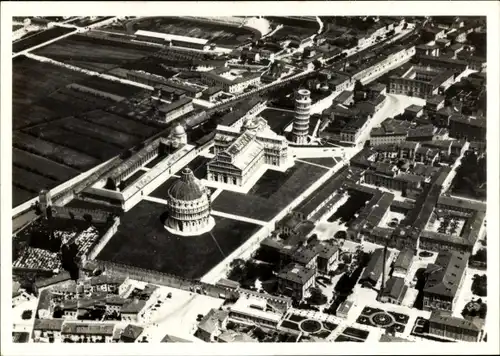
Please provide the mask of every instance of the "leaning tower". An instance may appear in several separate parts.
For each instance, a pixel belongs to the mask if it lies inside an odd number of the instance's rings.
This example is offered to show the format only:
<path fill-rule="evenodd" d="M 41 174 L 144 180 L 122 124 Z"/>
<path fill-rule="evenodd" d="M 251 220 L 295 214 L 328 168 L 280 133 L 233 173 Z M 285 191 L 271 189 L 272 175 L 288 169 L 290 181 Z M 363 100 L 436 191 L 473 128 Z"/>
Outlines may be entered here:
<path fill-rule="evenodd" d="M 294 143 L 301 144 L 306 144 L 308 135 L 309 127 L 309 123 L 311 104 L 310 91 L 305 89 L 301 89 L 297 91 L 295 99 L 295 115 L 293 124 L 292 135 L 292 139 Z"/>

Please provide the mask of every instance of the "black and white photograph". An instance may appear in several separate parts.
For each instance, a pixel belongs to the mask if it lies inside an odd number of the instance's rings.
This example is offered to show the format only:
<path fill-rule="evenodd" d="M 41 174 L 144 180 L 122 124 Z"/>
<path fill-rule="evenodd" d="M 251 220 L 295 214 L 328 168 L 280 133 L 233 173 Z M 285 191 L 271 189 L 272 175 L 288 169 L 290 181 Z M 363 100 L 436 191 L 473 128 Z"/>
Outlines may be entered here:
<path fill-rule="evenodd" d="M 263 2 L 275 10 L 258 9 L 258 3 L 229 11 L 233 3 L 213 2 L 211 11 L 203 12 L 209 3 L 183 3 L 182 15 L 154 3 L 141 10 L 141 2 L 127 2 L 134 7 L 110 3 L 100 16 L 86 16 L 85 6 L 73 11 L 42 11 L 29 10 L 2 14 L 2 79 L 2 118 L 2 335 L 11 345 L 4 355 L 37 354 L 50 348 L 75 355 L 85 349 L 88 354 L 121 347 L 121 356 L 137 350 L 219 350 L 234 356 L 270 342 L 274 354 L 286 351 L 308 353 L 374 351 L 372 344 L 390 351 L 393 345 L 407 353 L 435 354 L 450 349 L 470 354 L 498 350 L 498 47 L 498 3 L 469 6 L 470 12 L 443 1 L 434 15 L 432 2 L 422 2 L 413 15 L 402 4 L 384 5 L 385 13 L 372 1 L 343 14 L 332 1 L 301 13 L 278 2 Z M 180 343 L 158 349 L 158 343 Z M 253 343 L 244 347 L 218 344 Z M 494 244 L 488 251 L 488 230 Z M 71 343 L 108 345 L 66 345 Z"/>

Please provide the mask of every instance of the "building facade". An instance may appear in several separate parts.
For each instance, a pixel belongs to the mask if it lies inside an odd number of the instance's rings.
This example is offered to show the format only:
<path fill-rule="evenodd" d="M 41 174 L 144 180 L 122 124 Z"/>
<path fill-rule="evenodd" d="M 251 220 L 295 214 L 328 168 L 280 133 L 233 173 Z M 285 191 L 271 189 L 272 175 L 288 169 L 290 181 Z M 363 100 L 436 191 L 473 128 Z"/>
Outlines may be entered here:
<path fill-rule="evenodd" d="M 295 263 L 290 263 L 281 270 L 278 275 L 278 293 L 289 296 L 297 300 L 301 300 L 304 297 L 307 290 L 315 285 L 316 270 L 312 268 L 307 268 Z"/>
<path fill-rule="evenodd" d="M 210 201 L 209 192 L 194 175 L 190 168 L 185 168 L 181 173 L 181 178 L 176 181 L 170 188 L 168 192 L 168 216 L 165 222 L 165 227 L 171 232 L 182 235 L 197 235 L 211 230 L 215 224 L 214 220 L 210 214 Z"/>
<path fill-rule="evenodd" d="M 481 332 L 481 328 L 473 322 L 460 318 L 452 317 L 435 312 L 433 312 L 429 321 L 429 334 L 440 336 L 460 341 L 475 342 L 479 341 L 479 339 Z"/>
<path fill-rule="evenodd" d="M 279 168 L 289 165 L 288 152 L 288 144 L 285 137 L 278 135 L 271 130 L 264 119 L 260 117 L 248 117 L 243 123 L 239 131 L 237 128 L 220 125 L 217 127 L 214 141 L 214 149 L 215 157 L 207 164 L 207 179 L 213 181 L 231 185 L 242 186 L 247 182 L 258 169 L 266 165 Z"/>

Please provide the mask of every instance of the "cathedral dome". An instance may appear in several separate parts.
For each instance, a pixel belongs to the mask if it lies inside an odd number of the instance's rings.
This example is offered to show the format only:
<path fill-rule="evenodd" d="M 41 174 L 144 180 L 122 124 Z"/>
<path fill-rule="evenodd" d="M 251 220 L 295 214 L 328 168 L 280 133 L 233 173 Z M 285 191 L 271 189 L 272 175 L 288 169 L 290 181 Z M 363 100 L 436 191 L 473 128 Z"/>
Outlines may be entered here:
<path fill-rule="evenodd" d="M 181 177 L 174 183 L 172 185 L 168 191 L 169 197 L 174 199 L 186 201 L 190 201 L 199 199 L 204 197 L 205 193 L 205 189 L 194 175 L 190 168 L 185 168 L 181 173 Z"/>
<path fill-rule="evenodd" d="M 173 134 L 176 136 L 180 136 L 185 134 L 185 130 L 182 125 L 179 124 L 175 126 L 173 130 Z"/>

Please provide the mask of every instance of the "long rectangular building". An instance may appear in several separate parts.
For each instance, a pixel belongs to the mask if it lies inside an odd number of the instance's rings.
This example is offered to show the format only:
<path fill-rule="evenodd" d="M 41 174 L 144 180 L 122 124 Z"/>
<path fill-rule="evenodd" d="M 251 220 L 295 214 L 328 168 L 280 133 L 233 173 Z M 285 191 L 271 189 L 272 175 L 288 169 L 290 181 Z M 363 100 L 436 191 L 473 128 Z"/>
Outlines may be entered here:
<path fill-rule="evenodd" d="M 334 176 L 323 184 L 307 198 L 300 203 L 294 210 L 298 214 L 304 219 L 309 220 L 312 216 L 329 202 L 341 187 L 349 174 L 349 170 L 348 166 L 343 166 L 340 170 L 336 172 Z"/>

